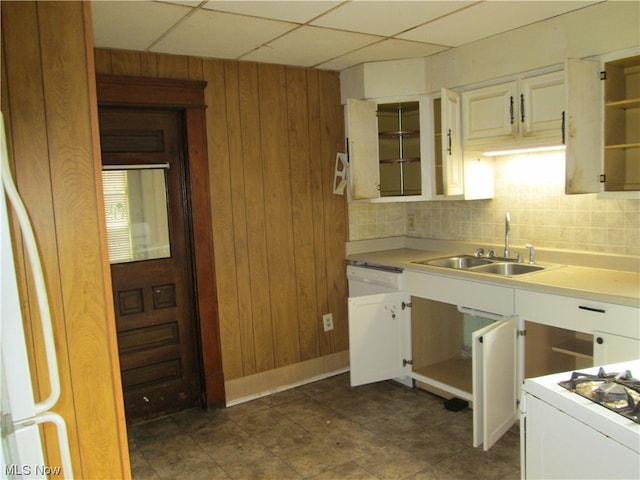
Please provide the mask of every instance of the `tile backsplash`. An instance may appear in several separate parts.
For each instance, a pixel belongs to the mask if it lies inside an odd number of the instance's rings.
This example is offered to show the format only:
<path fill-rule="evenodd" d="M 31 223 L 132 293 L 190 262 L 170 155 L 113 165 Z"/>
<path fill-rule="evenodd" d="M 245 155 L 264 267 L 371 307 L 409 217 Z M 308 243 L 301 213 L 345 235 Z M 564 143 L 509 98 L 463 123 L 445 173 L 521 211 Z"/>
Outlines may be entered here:
<path fill-rule="evenodd" d="M 510 211 L 511 221 L 510 245 L 513 249 L 524 252 L 524 243 L 533 243 L 536 247 L 640 256 L 640 199 L 598 199 L 595 194 L 564 195 L 564 152 L 558 153 L 543 153 L 498 157 L 494 158 L 494 175 L 495 187 L 494 198 L 490 200 L 381 203 L 350 203 L 349 208 L 350 241 L 403 235 L 435 239 L 468 241 L 480 246 L 504 243 L 504 229 L 505 213 Z"/>

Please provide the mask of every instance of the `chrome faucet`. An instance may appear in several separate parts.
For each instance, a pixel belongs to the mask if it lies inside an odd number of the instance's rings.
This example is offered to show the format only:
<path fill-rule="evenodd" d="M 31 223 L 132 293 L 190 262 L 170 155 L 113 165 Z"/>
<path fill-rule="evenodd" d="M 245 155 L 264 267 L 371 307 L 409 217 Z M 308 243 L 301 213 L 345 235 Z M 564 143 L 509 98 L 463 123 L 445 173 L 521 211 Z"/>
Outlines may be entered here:
<path fill-rule="evenodd" d="M 510 225 L 510 214 L 508 211 L 505 216 L 505 242 L 504 253 L 504 257 L 507 258 L 509 257 L 509 247 Z"/>
<path fill-rule="evenodd" d="M 526 248 L 529 250 L 529 264 L 535 264 L 535 249 L 533 245 L 531 244 L 526 244 L 525 247 Z"/>

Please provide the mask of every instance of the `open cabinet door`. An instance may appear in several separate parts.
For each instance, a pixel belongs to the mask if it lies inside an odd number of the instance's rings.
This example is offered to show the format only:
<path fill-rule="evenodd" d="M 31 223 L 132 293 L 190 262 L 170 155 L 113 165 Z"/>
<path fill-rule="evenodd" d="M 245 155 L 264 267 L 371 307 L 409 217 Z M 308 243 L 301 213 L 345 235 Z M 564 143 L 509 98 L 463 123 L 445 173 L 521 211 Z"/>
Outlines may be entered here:
<path fill-rule="evenodd" d="M 441 92 L 442 152 L 443 166 L 444 196 L 451 196 L 462 195 L 464 192 L 464 173 L 460 111 L 460 94 L 451 90 L 442 88 Z"/>
<path fill-rule="evenodd" d="M 511 317 L 502 321 L 497 321 L 486 327 L 473 332 L 473 368 L 474 448 L 482 444 L 485 451 L 492 447 L 501 437 L 516 421 L 518 417 L 517 406 L 517 341 L 518 317 Z"/>
<path fill-rule="evenodd" d="M 350 369 L 351 387 L 404 376 L 410 372 L 410 365 L 403 365 L 403 359 L 410 359 L 411 353 L 411 340 L 410 336 L 411 320 L 410 309 L 402 306 L 410 301 L 409 295 L 403 292 L 350 297 L 348 301 L 350 357 Z"/>
<path fill-rule="evenodd" d="M 354 200 L 370 199 L 380 197 L 380 178 L 377 109 L 376 103 L 361 100 L 347 99 L 347 121 L 348 153 L 350 176 L 350 198 Z"/>
<path fill-rule="evenodd" d="M 597 193 L 601 191 L 600 175 L 603 171 L 603 157 L 604 153 L 603 136 L 603 83 L 600 78 L 601 63 L 596 61 L 571 59 L 566 61 L 565 69 L 566 109 L 564 123 L 564 141 L 566 145 L 566 175 L 565 194 Z"/>

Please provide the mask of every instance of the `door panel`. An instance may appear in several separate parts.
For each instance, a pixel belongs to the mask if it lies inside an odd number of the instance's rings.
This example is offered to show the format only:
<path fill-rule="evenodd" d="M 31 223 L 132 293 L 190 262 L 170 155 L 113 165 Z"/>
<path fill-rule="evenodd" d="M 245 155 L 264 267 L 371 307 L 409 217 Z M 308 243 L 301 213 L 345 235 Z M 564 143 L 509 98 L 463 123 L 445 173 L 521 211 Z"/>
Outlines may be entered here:
<path fill-rule="evenodd" d="M 377 105 L 371 102 L 349 99 L 347 105 L 347 133 L 349 144 L 349 158 L 351 174 L 351 195 L 354 200 L 377 198 L 381 196 L 379 191 L 380 181 L 379 155 L 377 109 Z"/>
<path fill-rule="evenodd" d="M 517 341 L 518 317 L 511 317 L 503 321 L 496 322 L 472 333 L 473 343 L 473 385 L 474 407 L 474 447 L 482 444 L 485 451 L 489 449 L 517 420 Z"/>
<path fill-rule="evenodd" d="M 404 292 L 350 297 L 348 301 L 349 334 L 350 344 L 350 370 L 351 386 L 356 386 L 401 377 L 410 373 L 410 367 L 403 364 L 403 359 L 409 359 L 411 354 L 410 329 L 410 308 L 403 309 L 402 304 L 410 302 L 409 296 Z"/>
<path fill-rule="evenodd" d="M 188 208 L 186 198 L 186 178 L 181 115 L 176 111 L 101 107 L 100 112 L 100 127 L 105 189 L 105 207 L 122 381 L 127 419 L 129 423 L 197 406 L 201 398 L 200 346 L 198 338 L 193 279 Z"/>

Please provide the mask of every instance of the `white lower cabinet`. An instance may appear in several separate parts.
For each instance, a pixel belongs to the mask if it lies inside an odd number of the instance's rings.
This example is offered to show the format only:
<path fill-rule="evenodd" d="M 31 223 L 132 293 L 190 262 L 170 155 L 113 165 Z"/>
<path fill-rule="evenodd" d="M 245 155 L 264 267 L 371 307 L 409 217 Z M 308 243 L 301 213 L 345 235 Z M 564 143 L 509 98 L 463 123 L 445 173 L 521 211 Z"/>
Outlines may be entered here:
<path fill-rule="evenodd" d="M 411 320 L 410 311 L 405 305 L 410 302 L 409 297 L 404 291 L 384 294 L 368 295 L 348 298 L 348 307 L 350 354 L 350 375 L 351 387 L 410 375 L 411 368 L 405 361 L 411 357 Z"/>
<path fill-rule="evenodd" d="M 406 376 L 416 381 L 418 385 L 446 397 L 456 397 L 472 402 L 474 419 L 474 446 L 482 445 L 486 451 L 516 422 L 518 393 L 518 318 L 511 316 L 489 319 L 462 313 L 453 305 L 412 296 L 404 292 L 349 298 L 349 318 L 351 381 L 352 386 Z"/>
<path fill-rule="evenodd" d="M 399 379 L 447 398 L 456 397 L 472 403 L 474 423 L 473 444 L 487 450 L 517 421 L 522 379 L 640 358 L 640 319 L 639 308 L 527 290 L 447 276 L 404 271 L 403 276 L 406 291 L 349 298 L 349 319 L 351 382 L 353 386 L 391 379 Z"/>
<path fill-rule="evenodd" d="M 636 359 L 640 359 L 640 339 L 599 331 L 595 331 L 593 337 L 593 351 L 594 365 L 603 365 L 622 362 Z M 636 321 L 640 322 L 640 318 Z"/>
<path fill-rule="evenodd" d="M 526 377 L 545 375 L 549 373 L 632 360 L 640 358 L 640 308 L 565 296 L 522 290 L 515 290 L 515 301 L 518 314 L 525 322 L 527 352 L 536 350 L 535 356 L 527 353 L 525 372 Z"/>

